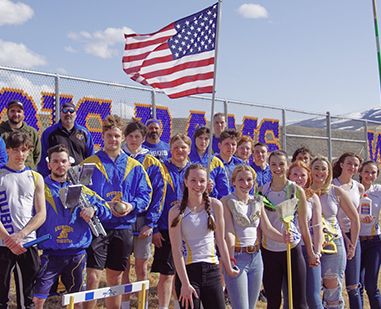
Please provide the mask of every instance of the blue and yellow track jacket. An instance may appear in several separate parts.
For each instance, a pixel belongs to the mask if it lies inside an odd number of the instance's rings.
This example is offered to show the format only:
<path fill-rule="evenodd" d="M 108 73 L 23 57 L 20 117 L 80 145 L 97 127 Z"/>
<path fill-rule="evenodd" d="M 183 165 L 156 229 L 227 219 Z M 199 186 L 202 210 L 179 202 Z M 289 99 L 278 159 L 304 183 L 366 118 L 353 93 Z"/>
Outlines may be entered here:
<path fill-rule="evenodd" d="M 70 185 L 66 182 L 62 184 L 52 180 L 49 176 L 45 178 L 45 191 L 46 209 L 47 213 L 45 222 L 37 229 L 37 238 L 47 234 L 51 235 L 52 239 L 46 241 L 39 244 L 38 247 L 40 250 L 44 250 L 44 253 L 54 255 L 75 255 L 84 253 L 91 243 L 92 239 L 92 234 L 88 224 L 80 215 L 81 208 L 77 207 L 69 209 L 64 208 L 59 197 L 59 189 Z M 86 195 L 91 205 L 94 205 L 97 209 L 95 214 L 102 220 L 111 218 L 112 214 L 106 201 L 99 196 L 93 191 L 83 185 L 83 191 Z"/>
<path fill-rule="evenodd" d="M 125 216 L 121 217 L 112 216 L 112 219 L 105 219 L 101 221 L 105 229 L 124 229 L 131 228 L 131 224 L 136 221 L 136 213 L 147 210 L 151 200 L 152 192 L 151 184 L 149 178 L 142 165 L 135 159 L 129 157 L 123 150 L 114 162 L 102 149 L 94 155 L 88 158 L 81 163 L 96 163 L 92 178 L 92 185 L 88 187 L 93 190 L 107 201 L 123 201 L 132 204 L 134 210 Z"/>
<path fill-rule="evenodd" d="M 189 160 L 186 167 L 179 172 L 177 166 L 170 162 L 170 158 L 162 164 L 164 169 L 165 180 L 167 184 L 167 188 L 166 193 L 164 205 L 162 213 L 158 221 L 158 226 L 154 229 L 153 233 L 157 233 L 160 230 L 168 230 L 168 216 L 170 208 L 172 207 L 181 201 L 183 191 L 184 175 L 187 168 L 190 164 Z"/>
<path fill-rule="evenodd" d="M 237 165 L 241 164 L 245 164 L 244 161 L 234 156 L 231 158 L 230 162 L 224 162 L 220 155 L 218 154 L 217 156 L 223 163 L 224 164 L 227 177 L 229 185 L 229 188 L 230 192 L 234 192 L 235 190 L 231 180 L 232 174 L 236 166 Z M 254 195 L 258 187 L 256 180 L 256 174 L 255 170 L 251 167 L 253 173 L 255 178 L 254 185 L 252 189 L 250 190 L 250 194 Z"/>
<path fill-rule="evenodd" d="M 127 145 L 124 145 L 123 149 L 129 157 L 133 158 L 141 163 L 146 171 L 151 182 L 153 192 L 152 195 L 152 199 L 148 210 L 143 212 L 137 213 L 137 217 L 144 216 L 145 218 L 145 225 L 149 226 L 152 228 L 156 226 L 161 214 L 163 209 L 166 191 L 166 183 L 164 180 L 164 170 L 162 165 L 158 159 L 151 155 L 150 150 L 143 148 L 137 155 L 132 155 L 128 149 Z"/>
<path fill-rule="evenodd" d="M 225 170 L 224 165 L 221 160 L 216 157 L 217 156 L 212 155 L 211 163 L 210 168 L 210 179 L 212 179 L 214 183 L 213 191 L 209 196 L 219 199 L 229 194 L 229 186 Z M 209 146 L 206 153 L 202 159 L 197 151 L 194 138 L 192 140 L 191 152 L 188 157 L 192 164 L 195 163 L 199 163 L 208 168 L 208 156 Z"/>

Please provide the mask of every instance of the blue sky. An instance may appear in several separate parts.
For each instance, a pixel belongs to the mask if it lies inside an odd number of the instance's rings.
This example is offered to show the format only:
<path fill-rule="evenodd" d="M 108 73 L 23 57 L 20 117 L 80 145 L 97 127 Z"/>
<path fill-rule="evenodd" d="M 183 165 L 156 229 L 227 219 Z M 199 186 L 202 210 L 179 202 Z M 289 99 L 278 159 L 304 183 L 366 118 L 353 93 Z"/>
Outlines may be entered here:
<path fill-rule="evenodd" d="M 217 97 L 324 113 L 329 110 L 333 115 L 351 112 L 380 104 L 380 88 L 371 0 L 323 0 L 319 1 L 283 0 L 264 0 L 251 2 L 226 0 L 222 4 L 221 29 L 217 73 Z M 129 79 L 122 69 L 122 58 L 125 32 L 148 33 L 155 32 L 173 21 L 194 13 L 214 3 L 203 0 L 179 0 L 69 1 L 23 0 L 17 1 L 0 0 L 0 65 L 122 83 L 136 86 L 140 85 Z"/>

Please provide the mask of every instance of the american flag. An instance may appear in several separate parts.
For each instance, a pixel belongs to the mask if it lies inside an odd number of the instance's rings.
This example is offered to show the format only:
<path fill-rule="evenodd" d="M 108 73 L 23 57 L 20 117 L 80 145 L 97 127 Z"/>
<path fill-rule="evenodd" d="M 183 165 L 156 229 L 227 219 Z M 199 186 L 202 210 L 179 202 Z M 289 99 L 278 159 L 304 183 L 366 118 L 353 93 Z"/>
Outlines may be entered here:
<path fill-rule="evenodd" d="M 192 15 L 174 22 L 155 33 L 144 35 L 135 34 L 125 35 L 126 43 L 123 58 L 123 70 L 134 80 L 144 85 L 149 85 L 155 88 L 162 89 L 169 98 L 177 98 L 200 93 L 212 93 L 213 88 L 215 46 L 218 9 L 218 2 L 212 6 Z"/>

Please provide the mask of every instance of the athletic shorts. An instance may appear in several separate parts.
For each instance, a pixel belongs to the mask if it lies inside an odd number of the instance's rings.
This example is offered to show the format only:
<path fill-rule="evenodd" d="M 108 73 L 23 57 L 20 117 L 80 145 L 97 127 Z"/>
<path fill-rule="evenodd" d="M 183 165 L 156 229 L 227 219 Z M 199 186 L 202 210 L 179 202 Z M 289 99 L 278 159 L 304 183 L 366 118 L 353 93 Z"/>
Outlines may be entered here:
<path fill-rule="evenodd" d="M 61 276 L 61 280 L 69 294 L 86 290 L 86 253 L 82 254 L 74 255 L 53 255 L 45 254 L 41 255 L 41 266 L 37 278 L 35 288 L 34 296 L 39 298 L 46 299 L 52 286 L 60 274 Z"/>
<path fill-rule="evenodd" d="M 151 246 L 152 242 L 152 232 L 149 237 L 145 238 L 138 238 L 138 236 L 133 235 L 133 244 L 132 251 L 134 254 L 135 258 L 142 259 L 149 259 L 152 255 L 152 250 Z M 132 225 L 132 229 L 134 232 L 138 232 L 145 224 L 145 217 L 141 216 L 143 217 L 137 217 L 137 218 L 136 222 Z"/>
<path fill-rule="evenodd" d="M 94 238 L 90 246 L 87 250 L 87 267 L 102 270 L 106 268 L 117 271 L 124 271 L 127 265 L 128 259 L 131 253 L 133 238 L 131 229 L 106 229 L 107 235 L 105 236 L 100 235 L 100 236 Z"/>
<path fill-rule="evenodd" d="M 174 275 L 175 273 L 175 268 L 171 247 L 168 230 L 160 230 L 160 232 L 165 240 L 166 241 L 162 241 L 162 246 L 161 248 L 155 247 L 154 260 L 152 264 L 151 271 L 152 272 L 158 272 L 163 275 Z"/>

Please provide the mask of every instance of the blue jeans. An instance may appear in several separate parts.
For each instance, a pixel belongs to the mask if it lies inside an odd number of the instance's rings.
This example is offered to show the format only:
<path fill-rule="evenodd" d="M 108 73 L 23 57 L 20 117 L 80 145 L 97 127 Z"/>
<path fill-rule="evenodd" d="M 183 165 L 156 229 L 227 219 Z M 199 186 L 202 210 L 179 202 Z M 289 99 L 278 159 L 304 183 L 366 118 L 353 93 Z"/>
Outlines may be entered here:
<path fill-rule="evenodd" d="M 306 290 L 307 302 L 309 309 L 324 309 L 322 302 L 321 295 L 321 265 L 314 268 L 309 266 L 308 257 L 306 249 L 303 244 L 302 249 L 303 256 L 306 264 L 307 277 L 306 284 Z M 289 305 L 288 298 L 288 293 L 287 278 L 285 277 L 283 281 L 282 287 L 283 297 L 283 309 L 288 309 Z"/>
<path fill-rule="evenodd" d="M 254 309 L 256 306 L 262 282 L 263 268 L 262 256 L 260 251 L 251 254 L 244 252 L 235 252 L 234 257 L 240 270 L 239 275 L 234 278 L 227 275 L 223 268 L 224 274 L 225 282 L 231 303 L 233 309 Z"/>
<path fill-rule="evenodd" d="M 345 280 L 347 288 L 348 295 L 350 307 L 352 309 L 361 309 L 362 305 L 360 291 L 360 277 L 361 255 L 361 247 L 359 239 L 355 249 L 355 254 L 351 260 L 347 260 L 347 264 L 345 272 Z M 357 284 L 357 288 L 353 289 L 348 289 L 349 286 L 356 286 Z M 350 233 L 346 233 L 347 237 L 351 240 Z"/>
<path fill-rule="evenodd" d="M 344 247 L 344 241 L 342 237 L 334 241 L 337 247 L 337 253 L 333 254 L 327 254 L 329 253 L 322 254 L 321 261 L 321 271 L 323 280 L 326 279 L 337 279 L 338 284 L 335 288 L 331 289 L 326 288 L 323 281 L 323 302 L 325 308 L 344 308 L 344 300 L 342 294 L 342 288 L 346 263 L 347 262 L 346 253 Z M 327 301 L 331 303 L 340 301 L 340 304 L 336 305 L 331 305 L 327 304 Z"/>
<path fill-rule="evenodd" d="M 362 286 L 360 289 L 362 299 L 363 295 L 363 287 L 365 287 L 368 297 L 371 309 L 377 308 L 381 308 L 381 299 L 379 290 L 377 284 L 381 261 L 381 239 L 380 235 L 374 237 L 376 238 L 361 241 L 361 274 L 360 279 Z"/>

